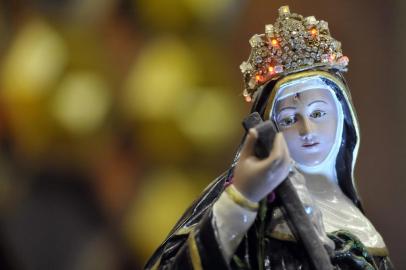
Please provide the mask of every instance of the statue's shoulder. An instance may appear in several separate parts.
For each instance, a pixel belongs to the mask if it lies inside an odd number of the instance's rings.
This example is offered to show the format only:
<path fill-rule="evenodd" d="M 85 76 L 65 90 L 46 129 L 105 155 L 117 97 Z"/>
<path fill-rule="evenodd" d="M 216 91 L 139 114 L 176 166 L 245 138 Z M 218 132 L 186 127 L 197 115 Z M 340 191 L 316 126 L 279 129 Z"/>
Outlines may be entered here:
<path fill-rule="evenodd" d="M 193 229 L 211 209 L 216 200 L 218 199 L 224 189 L 226 182 L 230 176 L 232 171 L 231 167 L 215 179 L 205 188 L 199 196 L 183 214 L 169 234 L 166 239 L 154 253 L 151 257 L 146 266 L 147 270 L 164 256 L 171 253 L 171 250 L 177 250 L 177 247 L 182 244 Z"/>
<path fill-rule="evenodd" d="M 224 189 L 226 183 L 231 174 L 232 169 L 230 168 L 224 172 L 219 176 L 212 181 L 202 192 L 199 196 L 184 213 L 171 231 L 169 237 L 173 234 L 177 232 L 178 230 L 192 226 L 199 222 L 201 218 L 212 206 L 221 194 Z"/>

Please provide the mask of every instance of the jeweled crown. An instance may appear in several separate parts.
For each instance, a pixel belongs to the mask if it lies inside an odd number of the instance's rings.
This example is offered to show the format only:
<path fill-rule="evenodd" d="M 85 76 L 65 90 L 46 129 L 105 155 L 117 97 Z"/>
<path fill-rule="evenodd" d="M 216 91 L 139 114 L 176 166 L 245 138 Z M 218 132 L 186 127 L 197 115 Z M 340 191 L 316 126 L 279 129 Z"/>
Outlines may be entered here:
<path fill-rule="evenodd" d="M 279 8 L 279 15 L 274 25 L 270 24 L 266 25 L 264 34 L 257 34 L 252 37 L 249 42 L 252 48 L 251 53 L 248 60 L 243 62 L 240 67 L 244 77 L 245 89 L 243 94 L 247 101 L 250 102 L 254 94 L 260 86 L 272 80 L 276 80 L 283 76 L 300 71 L 317 68 L 330 69 L 335 69 L 341 71 L 347 71 L 347 66 L 349 61 L 348 57 L 343 56 L 340 42 L 334 39 L 330 34 L 327 22 L 322 20 L 318 21 L 314 16 L 305 17 L 295 13 L 290 13 L 289 6 L 283 6 Z"/>

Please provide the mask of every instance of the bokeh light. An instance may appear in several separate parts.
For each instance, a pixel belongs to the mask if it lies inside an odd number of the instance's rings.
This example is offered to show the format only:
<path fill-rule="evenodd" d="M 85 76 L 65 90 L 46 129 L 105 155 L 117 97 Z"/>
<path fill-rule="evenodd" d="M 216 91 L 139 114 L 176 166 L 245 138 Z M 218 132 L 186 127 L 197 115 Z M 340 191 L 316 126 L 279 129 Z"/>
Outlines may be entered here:
<path fill-rule="evenodd" d="M 79 72 L 77 71 L 71 74 L 67 74 L 56 91 L 51 104 L 51 112 L 62 127 L 75 135 L 82 135 L 99 129 L 104 122 L 111 106 L 111 92 L 102 77 L 91 72 Z"/>

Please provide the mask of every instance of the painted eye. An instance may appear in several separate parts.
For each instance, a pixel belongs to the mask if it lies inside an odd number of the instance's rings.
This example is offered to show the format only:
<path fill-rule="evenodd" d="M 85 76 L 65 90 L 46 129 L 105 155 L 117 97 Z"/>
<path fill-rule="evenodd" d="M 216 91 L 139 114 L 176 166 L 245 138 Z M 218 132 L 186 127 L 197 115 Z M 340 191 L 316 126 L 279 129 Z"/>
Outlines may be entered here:
<path fill-rule="evenodd" d="M 280 120 L 279 123 L 282 127 L 289 127 L 293 125 L 293 124 L 297 122 L 297 118 L 294 116 L 289 116 L 287 117 L 286 117 Z"/>
<path fill-rule="evenodd" d="M 317 110 L 313 111 L 310 115 L 310 117 L 315 118 L 320 118 L 324 116 L 325 114 L 326 116 L 326 112 L 325 112 L 321 110 Z"/>

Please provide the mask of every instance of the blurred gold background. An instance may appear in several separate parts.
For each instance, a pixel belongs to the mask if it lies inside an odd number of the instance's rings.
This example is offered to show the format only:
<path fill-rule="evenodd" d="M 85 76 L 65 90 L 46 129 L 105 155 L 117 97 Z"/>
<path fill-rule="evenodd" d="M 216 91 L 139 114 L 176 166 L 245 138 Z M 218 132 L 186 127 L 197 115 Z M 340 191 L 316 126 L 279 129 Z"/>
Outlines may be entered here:
<path fill-rule="evenodd" d="M 141 269 L 146 260 L 165 237 L 183 211 L 208 183 L 229 166 L 243 134 L 241 121 L 250 108 L 241 97 L 243 85 L 238 65 L 250 54 L 248 39 L 255 33 L 263 32 L 264 25 L 274 21 L 279 6 L 288 4 L 293 12 L 309 15 L 328 21 L 332 35 L 342 42 L 345 54 L 350 57 L 350 70 L 347 76 L 360 120 L 362 141 L 356 175 L 367 214 L 387 241 L 396 269 L 406 269 L 406 258 L 403 254 L 406 236 L 404 163 L 406 151 L 406 111 L 403 78 L 406 42 L 405 27 L 406 4 L 400 0 L 321 1 L 171 0 L 29 0 L 1 0 L 0 8 L 0 269 Z"/>

